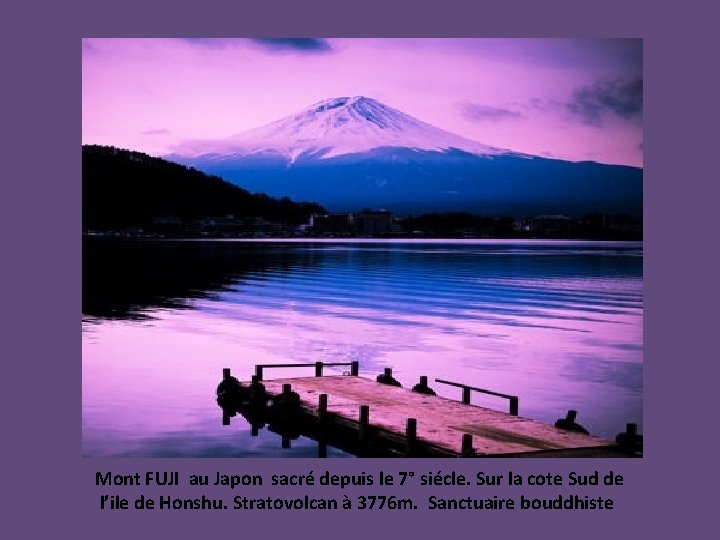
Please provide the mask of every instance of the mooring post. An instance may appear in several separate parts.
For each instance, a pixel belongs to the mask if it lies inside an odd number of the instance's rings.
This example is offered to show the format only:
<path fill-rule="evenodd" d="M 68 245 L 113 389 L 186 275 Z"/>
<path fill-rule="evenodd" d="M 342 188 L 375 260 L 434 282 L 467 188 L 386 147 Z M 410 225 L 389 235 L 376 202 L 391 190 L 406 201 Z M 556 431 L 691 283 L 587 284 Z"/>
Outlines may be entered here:
<path fill-rule="evenodd" d="M 384 368 L 383 374 L 377 376 L 376 381 L 379 383 L 391 386 L 401 387 L 401 383 L 395 379 L 392 375 L 392 368 Z"/>
<path fill-rule="evenodd" d="M 351 364 L 351 376 L 358 376 L 359 374 L 359 362 L 357 361 L 352 361 Z"/>
<path fill-rule="evenodd" d="M 318 418 L 321 423 L 325 422 L 327 418 L 327 412 L 328 394 L 319 394 L 318 414 Z"/>
<path fill-rule="evenodd" d="M 251 427 L 251 436 L 253 437 L 257 437 L 259 434 L 259 428 L 256 424 L 252 424 Z"/>
<path fill-rule="evenodd" d="M 462 403 L 465 404 L 469 405 L 471 401 L 471 388 L 467 387 L 463 387 Z"/>
<path fill-rule="evenodd" d="M 224 412 L 223 411 L 222 420 L 222 425 L 227 426 L 225 425 L 230 425 L 230 420 L 231 416 Z"/>
<path fill-rule="evenodd" d="M 642 438 L 637 433 L 637 424 L 633 423 L 627 423 L 625 432 L 619 434 L 616 438 L 616 442 L 629 453 L 635 453 L 640 445 Z"/>
<path fill-rule="evenodd" d="M 588 430 L 576 422 L 578 412 L 575 410 L 568 410 L 564 419 L 558 419 L 555 423 L 555 427 L 560 429 L 587 434 L 589 434 Z"/>
<path fill-rule="evenodd" d="M 519 398 L 516 396 L 514 396 L 510 398 L 510 414 L 516 416 L 520 415 L 519 414 Z"/>
<path fill-rule="evenodd" d="M 292 390 L 292 388 L 290 383 L 284 383 L 282 386 L 282 391 L 283 395 L 288 396 L 291 394 Z"/>
<path fill-rule="evenodd" d="M 369 405 L 361 405 L 359 415 L 359 423 L 358 436 L 360 441 L 365 441 L 368 435 L 369 419 Z"/>
<path fill-rule="evenodd" d="M 267 398 L 265 389 L 264 385 L 260 381 L 257 375 L 253 375 L 251 378 L 252 382 L 250 388 L 249 398 L 252 403 L 256 405 L 262 404 L 266 404 Z"/>
<path fill-rule="evenodd" d="M 286 435 L 282 435 L 282 441 L 281 445 L 283 449 L 290 449 L 291 447 L 291 441 L 290 436 Z"/>
<path fill-rule="evenodd" d="M 408 418 L 406 424 L 406 445 L 407 443 L 406 453 L 410 454 L 414 453 L 416 445 L 417 431 L 417 422 L 415 418 Z"/>
<path fill-rule="evenodd" d="M 323 440 L 323 436 L 318 439 L 318 458 L 327 458 L 327 443 Z"/>
<path fill-rule="evenodd" d="M 419 383 L 412 388 L 412 392 L 421 394 L 426 395 L 437 395 L 428 385 L 428 377 L 424 375 L 420 377 Z"/>
<path fill-rule="evenodd" d="M 461 457 L 466 457 L 470 456 L 474 454 L 474 450 L 472 444 L 473 438 L 471 434 L 465 433 L 462 437 L 462 442 Z"/>
<path fill-rule="evenodd" d="M 260 365 L 256 365 L 256 374 L 257 380 L 258 382 L 263 380 L 263 367 Z"/>
<path fill-rule="evenodd" d="M 223 380 L 226 380 L 230 379 L 231 375 L 231 371 L 230 368 L 223 368 Z"/>
<path fill-rule="evenodd" d="M 317 377 L 321 377 L 323 373 L 323 362 L 319 361 L 315 363 L 315 376 Z"/>

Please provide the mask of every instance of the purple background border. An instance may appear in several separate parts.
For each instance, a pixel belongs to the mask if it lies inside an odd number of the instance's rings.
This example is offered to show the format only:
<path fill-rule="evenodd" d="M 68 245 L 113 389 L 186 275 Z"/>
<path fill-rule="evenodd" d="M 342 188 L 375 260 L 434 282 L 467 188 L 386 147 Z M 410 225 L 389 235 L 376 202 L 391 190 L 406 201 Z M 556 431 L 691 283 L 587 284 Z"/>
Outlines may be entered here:
<path fill-rule="evenodd" d="M 448 0 L 423 7 L 416 2 L 368 0 L 343 7 L 340 2 L 269 3 L 223 7 L 182 1 L 147 4 L 132 0 L 107 7 L 96 1 L 62 3 L 42 9 L 35 6 L 5 8 L 4 17 L 16 33 L 4 36 L 4 122 L 6 163 L 2 193 L 2 225 L 6 233 L 3 278 L 5 329 L 3 336 L 6 399 L 5 422 L 11 429 L 3 435 L 3 529 L 27 539 L 53 534 L 76 538 L 166 537 L 197 538 L 221 532 L 236 534 L 258 532 L 272 538 L 285 534 L 354 538 L 396 530 L 428 538 L 454 531 L 477 535 L 500 534 L 507 538 L 546 533 L 557 538 L 605 538 L 642 532 L 649 537 L 702 537 L 716 491 L 707 432 L 717 423 L 703 417 L 715 372 L 715 307 L 708 283 L 714 266 L 711 239 L 718 189 L 709 185 L 717 143 L 716 128 L 707 121 L 717 108 L 718 76 L 712 52 L 719 48 L 712 23 L 717 17 L 694 10 L 695 2 L 684 3 L 683 12 L 652 2 L 508 1 L 486 5 L 473 0 Z M 502 472 L 589 472 L 611 468 L 626 475 L 627 487 L 611 489 L 618 509 L 612 512 L 562 513 L 419 512 L 409 513 L 304 513 L 100 512 L 97 507 L 96 469 L 124 473 L 157 469 L 199 473 L 322 472 L 351 473 L 406 470 L 410 461 L 241 459 L 237 460 L 81 459 L 81 367 L 80 320 L 81 306 L 80 37 L 159 36 L 475 36 L 642 37 L 645 41 L 645 424 L 646 454 L 642 460 L 516 460 L 411 462 L 416 473 L 444 470 Z M 483 491 L 434 490 L 437 495 L 483 496 Z M 418 489 L 411 494 L 421 500 L 430 492 Z M 561 491 L 550 489 L 536 494 L 552 497 Z M 407 496 L 410 490 L 384 493 Z"/>

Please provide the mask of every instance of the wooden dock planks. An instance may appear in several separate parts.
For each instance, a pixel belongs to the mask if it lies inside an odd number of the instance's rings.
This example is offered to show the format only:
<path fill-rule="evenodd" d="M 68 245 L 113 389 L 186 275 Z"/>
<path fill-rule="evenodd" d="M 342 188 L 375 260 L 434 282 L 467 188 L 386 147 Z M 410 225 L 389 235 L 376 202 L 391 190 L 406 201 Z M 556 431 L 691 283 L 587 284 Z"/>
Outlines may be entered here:
<path fill-rule="evenodd" d="M 316 377 L 287 378 L 262 381 L 270 397 L 282 393 L 284 384 L 289 384 L 300 397 L 301 405 L 306 412 L 317 415 L 320 394 L 328 394 L 327 411 L 337 420 L 360 425 L 360 406 L 369 406 L 369 423 L 379 436 L 392 437 L 405 437 L 407 418 L 415 418 L 417 422 L 417 444 L 436 448 L 453 455 L 462 454 L 462 436 L 470 433 L 473 438 L 472 446 L 478 456 L 556 456 L 611 455 L 618 446 L 612 441 L 575 432 L 564 431 L 537 421 L 440 397 L 413 393 L 408 389 L 390 386 L 357 376 L 323 376 Z"/>

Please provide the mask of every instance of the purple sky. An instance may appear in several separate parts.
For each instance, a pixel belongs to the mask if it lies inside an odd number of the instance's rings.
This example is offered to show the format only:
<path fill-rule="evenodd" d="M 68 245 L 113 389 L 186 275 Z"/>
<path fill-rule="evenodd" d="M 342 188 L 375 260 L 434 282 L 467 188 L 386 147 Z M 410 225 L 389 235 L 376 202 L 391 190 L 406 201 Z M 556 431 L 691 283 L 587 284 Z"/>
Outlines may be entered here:
<path fill-rule="evenodd" d="M 170 152 L 175 144 L 186 139 L 224 138 L 287 116 L 329 97 L 365 95 L 436 126 L 489 145 L 558 158 L 642 166 L 642 40 L 636 39 L 278 39 L 99 39 L 83 39 L 83 143 L 112 145 L 157 155 Z"/>

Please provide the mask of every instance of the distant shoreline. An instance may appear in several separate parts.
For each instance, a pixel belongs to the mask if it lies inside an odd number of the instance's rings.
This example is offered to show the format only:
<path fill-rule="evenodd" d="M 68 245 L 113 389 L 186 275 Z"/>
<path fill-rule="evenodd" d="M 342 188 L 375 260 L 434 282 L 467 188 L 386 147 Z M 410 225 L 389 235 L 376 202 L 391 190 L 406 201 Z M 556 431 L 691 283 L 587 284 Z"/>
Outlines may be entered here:
<path fill-rule="evenodd" d="M 118 233 L 83 233 L 81 237 L 86 238 L 129 240 L 182 241 L 213 241 L 259 243 L 294 243 L 315 242 L 338 243 L 342 242 L 361 243 L 385 243 L 389 242 L 422 243 L 457 243 L 490 242 L 518 243 L 531 242 L 575 242 L 579 243 L 596 242 L 606 242 L 643 243 L 643 238 L 614 238 L 526 237 L 454 237 L 420 236 L 375 237 L 331 236 L 299 236 L 285 237 L 279 236 L 257 237 L 189 236 L 133 235 Z"/>

